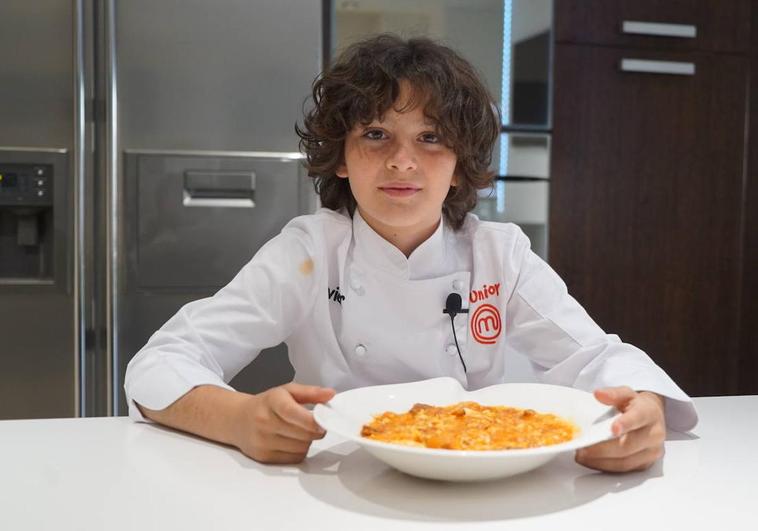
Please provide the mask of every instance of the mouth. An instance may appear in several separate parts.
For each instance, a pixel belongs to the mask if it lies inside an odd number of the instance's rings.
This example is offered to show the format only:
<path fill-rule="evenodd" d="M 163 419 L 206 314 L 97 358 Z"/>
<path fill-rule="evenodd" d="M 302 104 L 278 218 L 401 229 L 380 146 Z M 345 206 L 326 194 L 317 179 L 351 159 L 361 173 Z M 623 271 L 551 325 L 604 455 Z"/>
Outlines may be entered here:
<path fill-rule="evenodd" d="M 415 185 L 406 183 L 389 183 L 379 187 L 379 190 L 392 197 L 409 197 L 421 191 L 421 188 Z"/>

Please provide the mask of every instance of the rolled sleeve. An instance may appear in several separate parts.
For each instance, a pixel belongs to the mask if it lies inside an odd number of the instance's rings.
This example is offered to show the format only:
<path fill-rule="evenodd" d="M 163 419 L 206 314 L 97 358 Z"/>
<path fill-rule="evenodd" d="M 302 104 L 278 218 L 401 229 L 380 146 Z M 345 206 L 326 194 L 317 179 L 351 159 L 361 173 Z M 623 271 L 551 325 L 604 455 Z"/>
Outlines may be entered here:
<path fill-rule="evenodd" d="M 128 364 L 124 386 L 128 401 L 130 418 L 145 421 L 135 403 L 156 410 L 164 409 L 195 387 L 202 385 L 214 385 L 230 389 L 228 382 L 264 349 L 275 346 L 286 340 L 315 302 L 316 277 L 319 267 L 308 238 L 297 230 L 286 230 L 265 245 L 231 282 L 211 297 L 194 301 L 184 306 L 156 332 Z"/>
<path fill-rule="evenodd" d="M 524 235 L 520 245 L 521 268 L 506 310 L 506 337 L 510 347 L 529 358 L 538 377 L 542 382 L 575 387 L 589 391 L 604 387 L 625 385 L 639 391 L 651 391 L 665 397 L 667 424 L 672 430 L 685 431 L 693 428 L 697 423 L 697 414 L 690 398 L 645 352 L 620 340 L 618 336 L 605 333 L 590 317 L 580 304 L 569 295 L 565 284 L 549 266 L 529 249 L 528 239 Z"/>

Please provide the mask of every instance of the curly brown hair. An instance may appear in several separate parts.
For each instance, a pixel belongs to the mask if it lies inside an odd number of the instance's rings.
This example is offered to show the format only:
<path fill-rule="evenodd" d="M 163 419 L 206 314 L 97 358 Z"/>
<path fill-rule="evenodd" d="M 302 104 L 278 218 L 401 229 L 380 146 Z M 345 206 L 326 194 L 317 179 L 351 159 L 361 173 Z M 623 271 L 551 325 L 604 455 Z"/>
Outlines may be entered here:
<path fill-rule="evenodd" d="M 381 119 L 400 94 L 400 80 L 409 82 L 413 90 L 412 100 L 401 111 L 414 108 L 417 103 L 424 103 L 423 113 L 434 122 L 443 140 L 455 152 L 457 159 L 455 173 L 458 177 L 457 185 L 450 188 L 442 208 L 446 220 L 453 229 L 460 229 L 466 214 L 477 205 L 477 191 L 492 186 L 493 174 L 489 170 L 493 147 L 500 130 L 500 115 L 496 104 L 471 64 L 451 49 L 426 38 L 403 39 L 393 34 L 382 34 L 350 45 L 314 82 L 312 88 L 313 108 L 305 114 L 303 127 L 294 126 L 300 139 L 300 148 L 305 154 L 308 174 L 315 179 L 315 187 L 323 206 L 336 210 L 346 208 L 352 216 L 357 204 L 347 180 L 336 176 L 337 169 L 344 161 L 344 142 L 347 135 L 357 123 L 367 125 L 377 118 Z"/>

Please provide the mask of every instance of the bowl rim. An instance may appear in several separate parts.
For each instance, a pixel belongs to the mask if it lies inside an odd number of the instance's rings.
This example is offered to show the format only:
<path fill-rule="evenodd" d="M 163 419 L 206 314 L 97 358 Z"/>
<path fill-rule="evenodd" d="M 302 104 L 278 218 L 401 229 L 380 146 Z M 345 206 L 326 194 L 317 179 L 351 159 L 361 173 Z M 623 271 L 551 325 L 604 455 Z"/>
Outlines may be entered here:
<path fill-rule="evenodd" d="M 562 392 L 575 392 L 579 394 L 593 396 L 590 392 L 571 387 L 552 384 L 534 383 L 508 383 L 496 384 L 471 391 L 465 390 L 456 379 L 448 377 L 441 377 L 417 381 L 394 384 L 385 384 L 355 388 L 339 393 L 325 404 L 316 404 L 313 410 L 314 418 L 319 425 L 326 430 L 364 446 L 381 450 L 390 450 L 427 457 L 444 457 L 452 459 L 504 459 L 543 456 L 547 454 L 556 454 L 577 449 L 613 438 L 610 427 L 621 413 L 613 407 L 609 405 L 591 425 L 602 433 L 602 423 L 608 426 L 607 435 L 603 438 L 596 436 L 587 441 L 587 430 L 582 430 L 582 426 L 577 426 L 582 432 L 569 441 L 555 444 L 531 448 L 496 450 L 460 450 L 436 449 L 372 440 L 329 425 L 331 416 L 345 417 L 331 405 L 335 398 L 339 401 L 347 399 L 352 394 L 370 389 L 376 389 L 424 384 L 436 380 L 450 380 L 457 383 L 462 393 L 473 394 L 495 387 L 517 387 L 560 388 Z"/>

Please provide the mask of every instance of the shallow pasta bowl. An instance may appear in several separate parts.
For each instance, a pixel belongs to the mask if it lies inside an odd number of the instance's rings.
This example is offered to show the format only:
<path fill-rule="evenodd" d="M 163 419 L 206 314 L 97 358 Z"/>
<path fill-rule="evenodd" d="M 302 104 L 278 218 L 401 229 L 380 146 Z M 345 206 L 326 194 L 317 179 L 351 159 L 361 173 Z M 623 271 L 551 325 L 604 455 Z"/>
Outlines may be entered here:
<path fill-rule="evenodd" d="M 543 465 L 561 453 L 571 451 L 612 438 L 611 425 L 618 415 L 618 410 L 598 402 L 591 393 L 568 387 L 543 384 L 499 384 L 473 391 L 465 391 L 454 378 L 443 377 L 410 383 L 373 386 L 354 389 L 340 393 L 325 405 L 317 404 L 313 411 L 316 422 L 326 430 L 357 443 L 373 455 L 396 469 L 412 475 L 431 479 L 457 481 L 474 481 L 500 478 L 522 473 Z M 580 429 L 574 439 L 560 444 L 527 449 L 472 451 L 433 449 L 388 443 L 364 438 L 360 434 L 362 426 L 372 420 L 373 416 L 387 411 L 404 412 L 419 402 L 437 406 L 444 406 L 463 401 L 473 401 L 490 406 L 500 405 L 534 410 L 538 412 L 555 414 L 575 424 Z"/>

